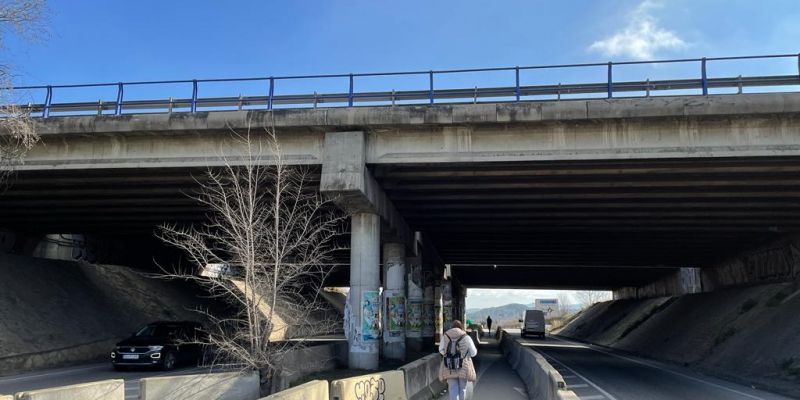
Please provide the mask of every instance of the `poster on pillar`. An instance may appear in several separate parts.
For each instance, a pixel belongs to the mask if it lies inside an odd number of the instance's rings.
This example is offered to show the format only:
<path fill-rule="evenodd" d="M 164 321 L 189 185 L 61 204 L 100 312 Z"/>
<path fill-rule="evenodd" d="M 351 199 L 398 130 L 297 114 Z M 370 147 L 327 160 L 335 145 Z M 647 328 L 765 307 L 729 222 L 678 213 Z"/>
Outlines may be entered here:
<path fill-rule="evenodd" d="M 434 335 L 435 331 L 435 319 L 434 306 L 432 302 L 427 302 L 429 303 L 424 303 L 422 316 L 423 318 L 423 328 L 422 333 L 424 337 L 429 337 Z"/>
<path fill-rule="evenodd" d="M 387 317 L 388 325 L 387 330 L 392 334 L 401 334 L 405 327 L 405 297 L 398 294 L 387 298 L 387 311 L 388 319 Z"/>
<path fill-rule="evenodd" d="M 362 303 L 361 328 L 362 338 L 364 342 L 375 341 L 380 337 L 380 296 L 378 291 L 364 291 L 362 294 Z"/>
<path fill-rule="evenodd" d="M 423 305 L 421 299 L 409 299 L 407 309 L 408 329 L 407 336 L 412 337 L 420 337 L 423 329 Z"/>

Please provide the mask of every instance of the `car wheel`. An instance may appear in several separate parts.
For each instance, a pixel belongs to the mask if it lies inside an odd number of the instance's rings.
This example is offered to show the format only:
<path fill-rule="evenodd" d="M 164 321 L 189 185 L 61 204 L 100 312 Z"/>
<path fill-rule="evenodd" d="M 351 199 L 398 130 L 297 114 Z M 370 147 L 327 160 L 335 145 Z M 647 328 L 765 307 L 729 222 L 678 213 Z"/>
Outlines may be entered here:
<path fill-rule="evenodd" d="M 162 365 L 162 369 L 167 371 L 170 370 L 174 369 L 177 363 L 177 357 L 175 353 L 171 351 L 164 355 L 164 359 Z"/>

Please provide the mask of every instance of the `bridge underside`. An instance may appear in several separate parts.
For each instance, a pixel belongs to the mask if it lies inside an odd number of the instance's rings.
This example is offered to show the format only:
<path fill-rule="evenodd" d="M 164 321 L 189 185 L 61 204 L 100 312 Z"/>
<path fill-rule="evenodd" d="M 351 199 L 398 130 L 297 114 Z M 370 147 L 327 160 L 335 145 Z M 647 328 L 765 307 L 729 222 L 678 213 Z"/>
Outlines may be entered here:
<path fill-rule="evenodd" d="M 420 231 L 433 243 L 444 263 L 452 264 L 456 277 L 467 287 L 520 287 L 607 288 L 643 285 L 673 272 L 678 267 L 709 267 L 731 255 L 800 228 L 800 157 L 763 157 L 755 158 L 467 163 L 372 165 L 372 173 L 412 229 Z M 36 233 L 86 233 L 151 239 L 154 228 L 164 222 L 200 222 L 206 214 L 189 195 L 197 189 L 196 179 L 203 177 L 203 168 L 165 168 L 161 169 L 118 169 L 31 171 L 19 172 L 14 184 L 0 198 L 0 218 L 5 228 Z M 334 283 L 346 283 L 346 274 L 339 274 Z"/>

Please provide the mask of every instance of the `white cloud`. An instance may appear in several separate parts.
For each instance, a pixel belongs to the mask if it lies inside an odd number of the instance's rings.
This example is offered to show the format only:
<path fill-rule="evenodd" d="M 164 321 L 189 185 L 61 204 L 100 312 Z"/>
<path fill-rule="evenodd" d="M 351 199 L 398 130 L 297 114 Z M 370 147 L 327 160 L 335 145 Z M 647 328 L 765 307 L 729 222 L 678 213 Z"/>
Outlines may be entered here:
<path fill-rule="evenodd" d="M 674 32 L 663 28 L 658 25 L 658 20 L 651 14 L 655 10 L 663 6 L 659 3 L 649 0 L 644 0 L 634 11 L 629 14 L 629 21 L 625 28 L 609 37 L 595 42 L 590 46 L 588 50 L 599 52 L 609 57 L 623 56 L 641 60 L 655 58 L 657 52 L 664 50 L 678 50 L 688 47 L 687 43 Z"/>

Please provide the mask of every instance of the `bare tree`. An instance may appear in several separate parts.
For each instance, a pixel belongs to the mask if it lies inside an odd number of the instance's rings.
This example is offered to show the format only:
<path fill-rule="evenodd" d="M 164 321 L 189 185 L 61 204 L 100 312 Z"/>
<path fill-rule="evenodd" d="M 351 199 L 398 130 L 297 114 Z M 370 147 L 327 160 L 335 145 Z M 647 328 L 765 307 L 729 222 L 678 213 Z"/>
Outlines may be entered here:
<path fill-rule="evenodd" d="M 286 165 L 274 130 L 268 129 L 256 134 L 249 129 L 244 133 L 232 133 L 244 150 L 244 155 L 235 159 L 222 156 L 224 167 L 209 169 L 203 178 L 197 180 L 200 187 L 196 200 L 208 209 L 206 222 L 188 227 L 169 225 L 162 226 L 158 234 L 162 240 L 184 251 L 192 265 L 186 270 L 167 271 L 167 277 L 193 280 L 206 287 L 213 297 L 226 301 L 235 308 L 234 314 L 222 316 L 205 313 L 212 323 L 207 342 L 218 351 L 213 364 L 234 365 L 261 371 L 263 377 L 276 369 L 286 352 L 304 344 L 301 339 L 331 332 L 339 324 L 333 314 L 325 312 L 324 300 L 319 294 L 323 281 L 328 274 L 334 261 L 333 252 L 340 248 L 335 244 L 346 216 L 333 206 L 330 199 L 323 198 L 312 184 L 312 171 L 307 168 Z"/>
<path fill-rule="evenodd" d="M 7 65 L 0 65 L 0 185 L 5 186 L 12 172 L 12 166 L 22 161 L 26 153 L 40 140 L 36 132 L 28 109 L 18 106 L 19 100 L 13 90 L 11 82 L 11 68 Z M 7 36 L 13 34 L 26 40 L 40 40 L 46 33 L 45 24 L 45 0 L 0 0 L 0 49 L 3 49 Z"/>
<path fill-rule="evenodd" d="M 581 305 L 583 309 L 585 309 L 599 302 L 610 300 L 611 296 L 610 292 L 606 291 L 575 291 L 574 295 L 576 299 Z"/>

